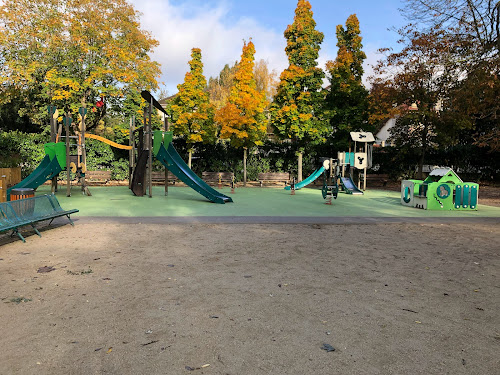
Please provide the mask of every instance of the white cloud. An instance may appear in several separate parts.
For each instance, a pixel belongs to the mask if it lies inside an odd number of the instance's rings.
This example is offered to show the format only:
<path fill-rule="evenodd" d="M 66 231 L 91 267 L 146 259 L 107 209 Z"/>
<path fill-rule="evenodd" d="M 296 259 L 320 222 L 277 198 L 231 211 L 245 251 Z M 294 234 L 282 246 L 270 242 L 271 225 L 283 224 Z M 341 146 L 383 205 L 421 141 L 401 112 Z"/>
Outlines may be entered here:
<path fill-rule="evenodd" d="M 131 0 L 135 8 L 143 14 L 141 18 L 141 28 L 150 32 L 161 43 L 155 51 L 153 58 L 162 64 L 162 76 L 160 80 L 164 83 L 169 93 L 173 94 L 177 92 L 177 85 L 183 82 L 185 73 L 189 70 L 188 64 L 192 48 L 196 47 L 202 49 L 202 59 L 206 78 L 217 76 L 225 64 L 231 64 L 240 59 L 243 41 L 252 38 L 256 48 L 256 60 L 265 59 L 268 63 L 270 68 L 276 70 L 278 75 L 289 65 L 284 50 L 286 42 L 283 36 L 283 30 L 278 32 L 265 27 L 252 17 L 241 17 L 230 24 L 224 22 L 230 11 L 230 1 L 222 1 L 215 5 L 207 5 L 200 7 L 199 1 L 195 7 L 187 1 L 181 5 L 174 6 L 169 0 Z M 326 61 L 335 59 L 337 49 L 335 35 L 330 35 L 323 40 L 318 61 L 318 66 L 325 70 Z M 364 65 L 365 73 L 363 79 L 365 86 L 369 87 L 367 77 L 372 74 L 373 70 L 371 66 L 375 64 L 381 56 L 377 52 L 379 47 L 376 43 L 365 45 L 364 50 L 367 55 Z"/>
<path fill-rule="evenodd" d="M 161 78 L 170 94 L 177 92 L 176 85 L 183 82 L 185 74 L 189 68 L 187 63 L 190 59 L 191 49 L 195 47 L 201 49 L 205 77 L 217 76 L 225 64 L 231 64 L 240 59 L 243 41 L 251 38 L 256 48 L 256 60 L 265 59 L 271 69 L 275 69 L 279 74 L 288 65 L 284 49 L 286 44 L 282 34 L 265 28 L 252 18 L 242 17 L 229 26 L 223 22 L 229 10 L 222 2 L 215 7 L 191 8 L 187 5 L 175 6 L 164 0 L 133 0 L 134 7 L 144 14 L 141 19 L 141 28 L 150 32 L 161 43 L 155 51 L 153 58 L 162 65 L 162 74 Z"/>

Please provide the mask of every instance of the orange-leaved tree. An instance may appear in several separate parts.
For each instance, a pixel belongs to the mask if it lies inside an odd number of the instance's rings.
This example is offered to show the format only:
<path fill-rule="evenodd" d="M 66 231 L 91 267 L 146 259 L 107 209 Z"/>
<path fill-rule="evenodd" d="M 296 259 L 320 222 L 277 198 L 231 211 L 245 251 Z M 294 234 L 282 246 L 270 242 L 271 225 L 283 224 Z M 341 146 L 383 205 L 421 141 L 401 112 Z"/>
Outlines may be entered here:
<path fill-rule="evenodd" d="M 140 29 L 139 14 L 127 0 L 36 0 L 4 0 L 0 8 L 0 50 L 1 72 L 0 84 L 5 88 L 22 93 L 26 106 L 26 112 L 34 122 L 41 124 L 46 116 L 46 105 L 51 104 L 76 112 L 80 106 L 92 107 L 94 111 L 89 111 L 88 127 L 96 127 L 110 106 L 121 107 L 124 95 L 130 90 L 155 89 L 160 72 L 159 64 L 151 60 L 150 54 L 158 42 L 147 32 Z M 97 101 L 106 105 L 94 106 Z"/>
<path fill-rule="evenodd" d="M 232 66 L 230 68 L 229 64 L 226 64 L 217 77 L 210 77 L 208 83 L 208 90 L 210 97 L 210 102 L 214 105 L 216 109 L 219 109 L 226 105 L 228 97 L 230 96 L 232 85 L 233 87 L 233 81 L 237 66 L 237 62 Z"/>
<path fill-rule="evenodd" d="M 184 83 L 177 85 L 179 92 L 174 98 L 171 108 L 172 112 L 172 126 L 174 134 L 185 137 L 188 146 L 189 158 L 188 164 L 190 168 L 193 150 L 194 143 L 213 143 L 216 139 L 216 127 L 214 123 L 214 106 L 210 103 L 209 94 L 206 90 L 207 83 L 203 71 L 203 64 L 201 60 L 201 50 L 198 48 L 193 48 L 191 54 L 191 60 L 189 61 L 190 71 L 186 73 Z"/>
<path fill-rule="evenodd" d="M 225 139 L 229 139 L 232 146 L 244 148 L 244 183 L 246 183 L 246 163 L 247 149 L 256 146 L 261 145 L 266 135 L 267 125 L 267 120 L 264 111 L 267 105 L 266 92 L 257 90 L 253 72 L 255 48 L 253 43 L 250 40 L 248 43 L 244 42 L 241 59 L 237 66 L 230 95 L 228 99 L 227 104 L 216 112 L 215 119 L 220 128 L 220 138 Z"/>

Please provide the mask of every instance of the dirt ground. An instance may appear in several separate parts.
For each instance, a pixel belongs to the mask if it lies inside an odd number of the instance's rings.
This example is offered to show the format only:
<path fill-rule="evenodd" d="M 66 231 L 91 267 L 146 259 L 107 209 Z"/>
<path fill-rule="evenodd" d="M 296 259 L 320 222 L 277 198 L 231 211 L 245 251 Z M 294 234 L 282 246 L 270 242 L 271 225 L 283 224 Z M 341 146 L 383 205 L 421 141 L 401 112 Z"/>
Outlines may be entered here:
<path fill-rule="evenodd" d="M 2 321 L 0 368 L 1 374 L 232 374 L 495 374 L 500 367 L 500 297 L 499 280 L 500 230 L 497 224 L 463 224 L 277 225 L 153 224 L 87 223 L 77 221 L 75 228 L 67 225 L 44 231 L 42 239 L 31 235 L 25 245 L 18 240 L 0 246 L 0 314 Z"/>

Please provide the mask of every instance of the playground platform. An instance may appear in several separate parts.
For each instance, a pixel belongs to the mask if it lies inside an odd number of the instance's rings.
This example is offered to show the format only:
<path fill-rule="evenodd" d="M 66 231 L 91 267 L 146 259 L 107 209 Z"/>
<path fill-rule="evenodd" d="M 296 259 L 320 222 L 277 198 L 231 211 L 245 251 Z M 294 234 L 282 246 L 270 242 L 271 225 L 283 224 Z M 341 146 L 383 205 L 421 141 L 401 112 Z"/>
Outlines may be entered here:
<path fill-rule="evenodd" d="M 411 222 L 415 223 L 484 221 L 491 222 L 500 222 L 500 207 L 496 207 L 481 205 L 480 199 L 478 211 L 434 211 L 420 210 L 400 205 L 400 192 L 381 190 L 367 190 L 363 196 L 356 196 L 340 193 L 338 199 L 334 200 L 331 206 L 325 204 L 319 189 L 307 188 L 302 189 L 292 196 L 289 191 L 279 188 L 237 188 L 235 194 L 231 194 L 229 187 L 222 187 L 221 192 L 233 198 L 235 204 L 227 205 L 218 205 L 210 202 L 186 187 L 170 186 L 168 197 L 164 196 L 164 187 L 153 187 L 153 197 L 134 197 L 126 186 L 114 186 L 110 187 L 92 187 L 92 197 L 82 195 L 77 187 L 73 189 L 71 197 L 66 197 L 64 188 L 55 194 L 63 206 L 79 207 L 80 212 L 74 220 L 95 221 L 117 221 L 127 223 L 141 222 L 162 223 L 250 223 L 316 223 L 320 224 L 347 223 L 388 223 Z M 50 193 L 50 186 L 41 186 L 36 194 Z"/>

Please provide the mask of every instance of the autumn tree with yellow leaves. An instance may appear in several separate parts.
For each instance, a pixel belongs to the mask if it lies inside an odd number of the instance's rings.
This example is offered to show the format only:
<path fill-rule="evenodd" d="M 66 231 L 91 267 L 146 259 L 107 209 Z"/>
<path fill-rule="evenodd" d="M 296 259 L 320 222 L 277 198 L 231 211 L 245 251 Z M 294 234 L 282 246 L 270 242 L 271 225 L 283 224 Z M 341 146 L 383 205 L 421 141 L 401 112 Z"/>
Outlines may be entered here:
<path fill-rule="evenodd" d="M 172 112 L 172 129 L 175 135 L 184 136 L 188 145 L 189 160 L 188 158 L 188 164 L 190 168 L 193 150 L 193 145 L 197 143 L 211 143 L 215 142 L 217 129 L 214 123 L 214 106 L 210 103 L 209 94 L 206 90 L 207 83 L 203 73 L 203 64 L 201 60 L 201 50 L 198 48 L 192 48 L 191 60 L 189 61 L 190 71 L 186 73 L 184 83 L 177 85 L 179 91 L 173 100 L 171 108 Z"/>
<path fill-rule="evenodd" d="M 91 109 L 87 125 L 91 128 L 96 126 L 106 113 L 106 109 L 113 105 L 120 105 L 127 93 L 157 88 L 157 78 L 160 74 L 159 64 L 151 60 L 150 54 L 158 42 L 147 32 L 140 29 L 139 14 L 127 0 L 4 0 L 0 8 L 0 83 L 4 94 L 21 95 L 26 104 L 26 112 L 34 123 L 43 124 L 48 103 L 75 113 L 80 105 Z M 97 101 L 103 102 L 104 106 L 94 107 Z"/>
<path fill-rule="evenodd" d="M 316 25 L 309 1 L 299 0 L 295 12 L 294 22 L 288 26 L 284 33 L 287 43 L 285 50 L 290 66 L 281 73 L 276 95 L 270 109 L 271 117 L 271 123 L 279 137 L 283 139 L 290 139 L 298 145 L 298 179 L 302 181 L 302 159 L 303 149 L 308 142 L 323 141 L 328 128 L 322 114 L 324 96 L 322 88 L 322 81 L 325 75 L 321 68 L 317 66 L 317 60 L 324 35 L 315 29 Z"/>
<path fill-rule="evenodd" d="M 255 46 L 250 40 L 248 43 L 244 42 L 242 51 L 241 60 L 238 64 L 233 80 L 233 85 L 226 105 L 216 112 L 215 119 L 220 129 L 220 138 L 230 140 L 231 145 L 238 148 L 243 146 L 244 150 L 244 181 L 246 184 L 246 161 L 247 149 L 256 146 L 261 145 L 266 135 L 267 125 L 267 120 L 264 111 L 267 105 L 266 93 L 263 91 L 258 91 L 254 77 L 254 64 Z"/>

